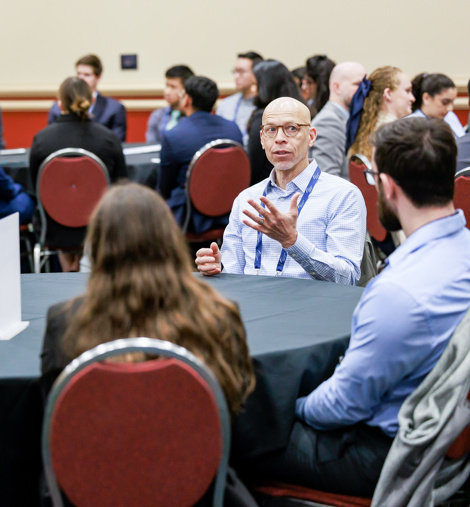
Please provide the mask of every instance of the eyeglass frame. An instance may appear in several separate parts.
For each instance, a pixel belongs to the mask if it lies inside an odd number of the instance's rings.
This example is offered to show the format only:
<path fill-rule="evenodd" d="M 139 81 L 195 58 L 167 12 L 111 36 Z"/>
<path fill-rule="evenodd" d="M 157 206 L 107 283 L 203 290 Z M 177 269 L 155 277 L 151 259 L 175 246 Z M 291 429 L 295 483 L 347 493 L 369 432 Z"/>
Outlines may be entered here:
<path fill-rule="evenodd" d="M 276 138 L 280 128 L 282 129 L 285 136 L 288 137 L 296 137 L 300 131 L 300 130 L 293 135 L 288 135 L 284 129 L 286 125 L 295 125 L 298 127 L 306 126 L 311 127 L 311 124 L 299 124 L 295 122 L 289 122 L 289 123 L 282 125 L 277 125 L 269 123 L 267 124 L 261 125 L 260 131 L 262 134 L 268 138 L 272 139 Z M 271 125 L 275 127 L 276 127 L 276 133 L 271 137 L 266 134 L 263 132 L 263 128 L 268 125 Z"/>
<path fill-rule="evenodd" d="M 366 180 L 367 183 L 372 186 L 375 186 L 376 183 L 375 176 L 379 177 L 380 173 L 379 171 L 373 171 L 372 169 L 366 168 L 364 169 L 363 170 L 364 176 Z M 370 181 L 368 177 L 369 175 L 372 176 L 373 180 L 373 183 Z"/>

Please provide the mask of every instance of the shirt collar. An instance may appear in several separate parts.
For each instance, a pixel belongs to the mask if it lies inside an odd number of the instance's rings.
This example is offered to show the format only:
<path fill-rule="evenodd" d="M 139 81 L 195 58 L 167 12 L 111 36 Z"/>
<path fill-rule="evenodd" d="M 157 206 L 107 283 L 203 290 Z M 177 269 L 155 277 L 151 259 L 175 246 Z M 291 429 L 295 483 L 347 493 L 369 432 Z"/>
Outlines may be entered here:
<path fill-rule="evenodd" d="M 338 109 L 346 119 L 349 119 L 350 113 L 349 115 L 349 111 L 346 108 L 335 102 L 331 101 L 329 101 L 332 105 Z"/>
<path fill-rule="evenodd" d="M 388 258 L 386 263 L 392 265 L 399 263 L 408 255 L 424 246 L 432 241 L 454 234 L 465 227 L 466 221 L 462 210 L 457 210 L 455 214 L 439 219 L 435 220 L 421 227 L 412 233 L 400 247 L 395 250 Z"/>
<path fill-rule="evenodd" d="M 304 170 L 291 181 L 287 184 L 286 191 L 297 190 L 301 191 L 302 193 L 306 190 L 309 183 L 317 167 L 317 163 L 314 159 Z M 274 168 L 270 173 L 268 185 L 273 186 L 279 188 L 274 179 L 275 173 Z"/>

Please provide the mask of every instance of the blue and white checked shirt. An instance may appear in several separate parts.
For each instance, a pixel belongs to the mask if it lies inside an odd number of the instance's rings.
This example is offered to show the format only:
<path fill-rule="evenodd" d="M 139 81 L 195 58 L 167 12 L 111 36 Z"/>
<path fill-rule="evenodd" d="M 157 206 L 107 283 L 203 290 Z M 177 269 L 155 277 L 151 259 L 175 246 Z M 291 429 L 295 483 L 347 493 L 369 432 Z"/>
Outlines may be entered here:
<path fill-rule="evenodd" d="M 356 186 L 338 177 L 322 173 L 299 216 L 297 224 L 298 236 L 296 243 L 287 250 L 288 254 L 282 276 L 297 278 L 310 278 L 354 285 L 360 279 L 360 268 L 363 252 L 366 228 L 366 209 L 362 195 Z M 230 217 L 230 221 L 225 231 L 222 249 L 222 260 L 225 272 L 241 274 L 257 274 L 254 265 L 258 232 L 243 224 L 243 209 L 254 210 L 247 202 L 250 199 L 259 200 L 268 184 L 266 197 L 283 213 L 289 210 L 291 198 L 297 191 L 304 193 L 317 166 L 314 160 L 308 167 L 288 184 L 286 190 L 279 188 L 274 181 L 274 170 L 268 178 L 242 192 L 235 200 Z M 280 243 L 263 234 L 261 270 L 258 274 L 274 276 L 282 248 Z"/>
<path fill-rule="evenodd" d="M 403 402 L 420 384 L 439 359 L 455 329 L 470 306 L 470 231 L 466 228 L 463 214 L 460 209 L 456 214 L 429 223 L 416 230 L 388 259 L 388 266 L 368 284 L 354 312 L 350 345 L 343 359 L 332 376 L 307 396 L 297 399 L 296 415 L 317 430 L 330 430 L 362 421 L 371 426 L 379 427 L 389 436 L 394 437 L 398 429 L 397 415 Z"/>

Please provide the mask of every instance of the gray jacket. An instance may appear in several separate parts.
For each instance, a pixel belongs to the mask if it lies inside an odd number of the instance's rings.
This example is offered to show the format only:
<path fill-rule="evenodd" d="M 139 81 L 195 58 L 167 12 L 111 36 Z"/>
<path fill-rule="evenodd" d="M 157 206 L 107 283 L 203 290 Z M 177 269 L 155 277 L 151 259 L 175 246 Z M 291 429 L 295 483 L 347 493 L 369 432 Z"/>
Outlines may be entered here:
<path fill-rule="evenodd" d="M 342 177 L 349 180 L 349 176 L 347 160 L 345 152 L 346 136 L 346 127 L 348 116 L 347 111 L 334 103 L 328 101 L 325 105 L 312 121 L 312 126 L 317 130 L 317 137 L 313 146 L 309 152 L 309 157 L 313 157 L 322 171 L 338 176 Z"/>
<path fill-rule="evenodd" d="M 467 398 L 470 388 L 470 309 L 460 323 L 438 362 L 415 392 L 406 399 L 401 408 L 398 417 L 400 428 L 387 457 L 373 497 L 372 507 L 394 506 L 423 507 L 436 505 L 452 496 L 462 485 L 470 474 L 470 455 L 458 460 L 444 459 L 447 449 L 466 426 L 470 425 L 470 404 Z"/>

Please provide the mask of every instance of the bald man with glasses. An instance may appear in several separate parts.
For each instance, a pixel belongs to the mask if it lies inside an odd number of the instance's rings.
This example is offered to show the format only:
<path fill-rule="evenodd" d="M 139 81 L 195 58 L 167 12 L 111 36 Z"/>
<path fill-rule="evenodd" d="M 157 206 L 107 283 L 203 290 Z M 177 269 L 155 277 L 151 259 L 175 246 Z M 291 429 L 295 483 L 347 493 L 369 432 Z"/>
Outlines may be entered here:
<path fill-rule="evenodd" d="M 315 161 L 308 162 L 308 149 L 315 142 L 316 132 L 310 125 L 310 112 L 304 104 L 292 98 L 282 97 L 271 102 L 265 110 L 260 135 L 261 144 L 274 168 L 268 178 L 242 192 L 234 202 L 229 223 L 225 231 L 222 252 L 214 242 L 209 248 L 199 249 L 195 260 L 199 270 L 205 275 L 210 276 L 221 272 L 309 278 L 353 285 L 359 281 L 366 229 L 366 209 L 361 193 L 354 185 L 340 178 L 321 172 Z"/>

